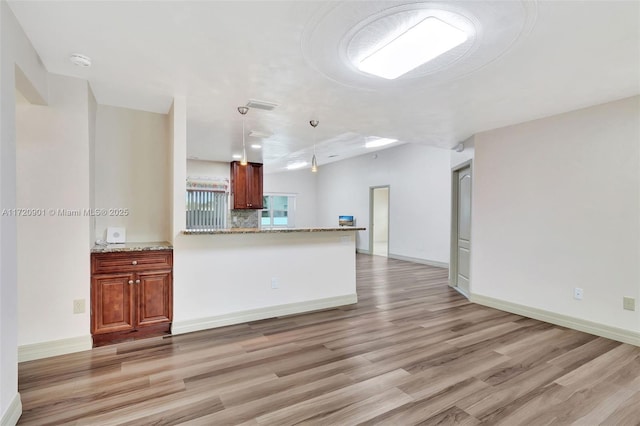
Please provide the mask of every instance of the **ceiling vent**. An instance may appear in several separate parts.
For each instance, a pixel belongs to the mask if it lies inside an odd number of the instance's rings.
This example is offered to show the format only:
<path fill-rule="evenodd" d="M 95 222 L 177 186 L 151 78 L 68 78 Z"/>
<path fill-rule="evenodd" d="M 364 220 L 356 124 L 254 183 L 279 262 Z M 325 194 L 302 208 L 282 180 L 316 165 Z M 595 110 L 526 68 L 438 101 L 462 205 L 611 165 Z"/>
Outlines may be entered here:
<path fill-rule="evenodd" d="M 271 111 L 276 108 L 278 104 L 271 102 L 256 100 L 250 99 L 246 106 L 253 109 L 258 109 L 267 111 Z"/>

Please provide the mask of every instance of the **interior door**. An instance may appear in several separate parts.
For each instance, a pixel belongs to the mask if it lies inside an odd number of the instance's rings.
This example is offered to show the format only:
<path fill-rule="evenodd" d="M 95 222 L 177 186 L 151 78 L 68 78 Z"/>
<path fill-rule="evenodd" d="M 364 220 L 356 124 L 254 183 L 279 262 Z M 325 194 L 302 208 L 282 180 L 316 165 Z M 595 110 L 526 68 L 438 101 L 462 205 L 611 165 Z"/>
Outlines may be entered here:
<path fill-rule="evenodd" d="M 375 187 L 371 188 L 371 209 L 370 213 L 371 217 L 370 238 L 370 252 L 374 255 L 388 257 L 389 235 L 389 186 L 383 187 Z"/>
<path fill-rule="evenodd" d="M 457 214 L 457 268 L 456 285 L 464 294 L 469 294 L 470 247 L 470 242 L 471 236 L 470 232 L 471 222 L 471 184 L 472 182 L 470 166 L 459 170 L 457 183 L 458 187 Z"/>

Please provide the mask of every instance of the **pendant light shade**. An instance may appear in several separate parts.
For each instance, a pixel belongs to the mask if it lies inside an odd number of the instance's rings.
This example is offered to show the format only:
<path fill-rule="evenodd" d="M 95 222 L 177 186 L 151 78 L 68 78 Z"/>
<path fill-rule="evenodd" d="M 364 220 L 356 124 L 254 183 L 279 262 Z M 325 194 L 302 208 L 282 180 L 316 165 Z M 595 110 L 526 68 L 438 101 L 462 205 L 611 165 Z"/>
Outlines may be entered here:
<path fill-rule="evenodd" d="M 245 166 L 248 164 L 246 151 L 245 138 L 245 116 L 248 112 L 249 108 L 245 106 L 241 106 L 237 108 L 239 113 L 242 115 L 242 158 L 240 162 L 241 166 Z"/>
<path fill-rule="evenodd" d="M 314 136 L 314 140 L 313 155 L 311 165 L 311 171 L 315 173 L 318 171 L 318 166 L 317 162 L 316 153 L 315 134 Z M 319 122 L 318 120 L 312 120 L 308 123 L 315 129 L 318 126 Z"/>

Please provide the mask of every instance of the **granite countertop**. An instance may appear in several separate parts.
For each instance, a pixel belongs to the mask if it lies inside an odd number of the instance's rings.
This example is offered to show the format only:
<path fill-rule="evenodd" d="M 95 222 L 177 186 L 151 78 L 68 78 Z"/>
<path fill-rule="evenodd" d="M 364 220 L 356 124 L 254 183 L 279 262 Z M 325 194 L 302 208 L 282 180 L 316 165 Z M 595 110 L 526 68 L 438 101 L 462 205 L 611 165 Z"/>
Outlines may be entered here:
<path fill-rule="evenodd" d="M 119 244 L 96 245 L 91 249 L 91 253 L 127 252 L 145 251 L 156 250 L 172 250 L 173 248 L 169 242 L 164 241 L 162 242 L 130 242 Z"/>
<path fill-rule="evenodd" d="M 320 228 L 274 228 L 270 229 L 252 228 L 240 228 L 218 229 L 198 229 L 184 230 L 181 232 L 185 235 L 196 235 L 219 234 L 266 234 L 281 233 L 322 232 L 345 231 L 363 231 L 367 229 L 363 227 L 354 227 L 344 226 L 342 227 Z"/>

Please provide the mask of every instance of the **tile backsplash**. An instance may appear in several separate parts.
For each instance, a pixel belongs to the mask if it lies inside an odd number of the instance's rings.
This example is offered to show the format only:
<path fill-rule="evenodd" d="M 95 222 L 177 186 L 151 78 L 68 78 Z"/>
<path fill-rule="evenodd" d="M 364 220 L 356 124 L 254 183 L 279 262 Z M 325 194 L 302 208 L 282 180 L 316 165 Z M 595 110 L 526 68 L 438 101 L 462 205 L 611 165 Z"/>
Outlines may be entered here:
<path fill-rule="evenodd" d="M 261 210 L 236 210 L 232 209 L 229 216 L 230 220 L 228 222 L 231 228 L 260 228 L 260 222 Z"/>

